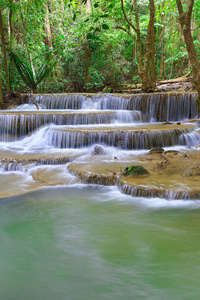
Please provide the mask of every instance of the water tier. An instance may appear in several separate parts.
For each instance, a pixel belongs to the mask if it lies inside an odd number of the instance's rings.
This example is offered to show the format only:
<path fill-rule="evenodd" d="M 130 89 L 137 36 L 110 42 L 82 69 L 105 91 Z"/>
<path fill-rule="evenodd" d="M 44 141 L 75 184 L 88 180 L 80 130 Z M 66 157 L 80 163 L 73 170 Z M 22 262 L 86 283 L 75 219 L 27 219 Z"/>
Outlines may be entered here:
<path fill-rule="evenodd" d="M 127 126 L 99 126 L 87 127 L 89 126 L 81 127 L 59 127 L 50 129 L 48 132 L 49 138 L 48 136 L 49 143 L 55 147 L 62 148 L 78 148 L 82 147 L 91 146 L 95 144 L 100 144 L 117 147 L 121 149 L 149 149 L 158 146 L 163 147 L 167 147 L 180 144 L 180 142 L 185 146 L 187 140 L 183 138 L 183 135 L 190 133 L 194 130 L 194 125 L 171 125 L 161 124 L 157 125 L 147 124 L 149 125 Z"/>
<path fill-rule="evenodd" d="M 38 111 L 0 111 L 0 138 L 2 141 L 6 141 L 27 135 L 29 133 L 42 126 L 52 123 L 56 125 L 71 125 L 94 124 L 124 123 L 130 123 L 141 122 L 141 113 L 138 111 L 102 111 L 88 110 L 84 111 L 70 110 L 66 111 L 44 110 L 40 110 Z"/>
<path fill-rule="evenodd" d="M 158 158 L 147 157 L 147 162 L 156 163 L 150 166 L 151 174 L 147 186 L 143 179 L 133 180 L 121 178 L 111 175 L 96 174 L 96 170 L 83 174 L 84 179 L 78 174 L 82 167 L 88 169 L 93 160 L 106 169 L 107 162 L 117 160 L 119 165 L 124 167 L 134 163 L 140 164 L 144 158 L 132 159 L 132 154 L 141 150 L 144 154 L 149 149 L 155 147 L 189 146 L 198 148 L 200 143 L 200 132 L 197 123 L 193 125 L 183 125 L 160 123 L 167 120 L 176 121 L 197 117 L 198 111 L 195 102 L 196 94 L 183 94 L 177 93 L 169 94 L 159 93 L 154 95 L 150 94 L 132 95 L 70 94 L 54 95 L 35 95 L 34 99 L 38 104 L 40 108 L 38 112 L 34 104 L 25 104 L 15 109 L 0 112 L 0 154 L 0 184 L 6 190 L 1 196 L 16 193 L 39 188 L 45 185 L 62 185 L 76 183 L 77 177 L 72 176 L 67 169 L 74 174 L 78 175 L 81 180 L 90 183 L 99 183 L 109 185 L 117 184 L 121 191 L 135 196 L 192 199 L 198 199 L 200 194 L 199 185 L 199 154 L 190 161 L 185 159 L 190 159 L 188 152 L 179 157 L 179 163 L 174 158 L 172 167 L 168 173 L 169 156 L 158 154 Z M 174 175 L 183 161 L 183 177 Z M 184 171 L 184 167 L 188 169 L 188 174 Z M 4 180 L 5 173 L 8 180 Z M 13 182 L 12 189 L 9 182 Z M 162 172 L 156 169 L 161 167 Z M 156 174 L 152 174 L 156 170 Z"/>
<path fill-rule="evenodd" d="M 141 111 L 143 115 L 143 120 L 146 122 L 155 121 L 162 122 L 166 120 L 176 121 L 186 119 L 195 118 L 199 112 L 195 103 L 196 95 L 195 93 L 172 93 L 168 94 L 164 93 L 158 93 L 156 94 L 147 94 L 131 95 L 93 94 L 88 95 L 86 94 L 46 94 L 34 96 L 34 100 L 43 107 L 47 109 L 88 109 L 92 108 L 100 110 L 134 110 Z"/>

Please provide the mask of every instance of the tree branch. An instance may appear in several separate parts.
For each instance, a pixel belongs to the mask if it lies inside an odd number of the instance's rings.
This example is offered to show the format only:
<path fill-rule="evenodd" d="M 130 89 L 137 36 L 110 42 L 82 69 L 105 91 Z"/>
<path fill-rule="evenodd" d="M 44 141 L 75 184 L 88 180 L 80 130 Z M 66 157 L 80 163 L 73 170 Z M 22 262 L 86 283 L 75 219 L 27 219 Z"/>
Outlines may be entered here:
<path fill-rule="evenodd" d="M 187 16 L 189 24 L 191 24 L 191 19 L 193 6 L 194 4 L 194 0 L 190 0 L 188 6 Z"/>
<path fill-rule="evenodd" d="M 184 12 L 183 13 L 183 9 L 182 5 L 181 0 L 176 0 L 177 5 L 179 12 L 180 17 Z"/>
<path fill-rule="evenodd" d="M 188 6 L 188 13 L 187 11 L 188 16 L 191 16 L 192 15 L 192 11 L 194 3 L 194 0 L 190 0 Z"/>
<path fill-rule="evenodd" d="M 127 22 L 133 29 L 137 34 L 137 29 L 136 28 L 129 20 L 125 12 L 124 8 L 124 4 L 123 0 L 121 0 L 121 5 L 124 16 L 124 17 Z"/>
<path fill-rule="evenodd" d="M 135 39 L 135 37 L 131 32 L 120 26 L 116 26 L 116 29 L 120 29 L 127 33 L 129 35 L 134 39 Z"/>

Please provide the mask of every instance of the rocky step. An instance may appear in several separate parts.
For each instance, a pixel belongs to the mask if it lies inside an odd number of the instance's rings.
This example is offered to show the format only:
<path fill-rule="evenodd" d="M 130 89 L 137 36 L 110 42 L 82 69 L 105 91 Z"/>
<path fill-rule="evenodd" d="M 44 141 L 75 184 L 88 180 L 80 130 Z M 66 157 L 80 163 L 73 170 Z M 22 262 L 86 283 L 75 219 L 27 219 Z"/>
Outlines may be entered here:
<path fill-rule="evenodd" d="M 34 95 L 34 101 L 40 105 L 47 109 L 75 109 L 94 108 L 100 110 L 110 109 L 111 110 L 136 110 L 142 112 L 144 121 L 148 122 L 152 120 L 162 122 L 166 120 L 174 121 L 178 121 L 185 119 L 195 118 L 198 114 L 198 110 L 195 103 L 196 93 L 186 93 L 175 92 L 171 93 L 140 94 L 136 95 L 132 94 L 48 94 Z"/>
<path fill-rule="evenodd" d="M 44 165 L 63 165 L 68 163 L 72 161 L 77 158 L 77 154 L 69 153 L 54 153 L 56 154 L 48 153 L 50 154 L 42 153 L 32 153 L 20 154 L 15 152 L 9 151 L 0 151 L 0 171 L 9 171 L 7 172 L 16 171 L 25 171 L 30 167 Z"/>
<path fill-rule="evenodd" d="M 0 188 L 1 192 L 0 197 L 6 197 L 19 194 L 23 194 L 27 192 L 33 191 L 46 186 L 65 186 L 71 184 L 75 184 L 78 180 L 68 172 L 66 166 L 60 165 L 61 166 L 55 165 L 44 165 L 38 166 L 32 168 L 23 169 L 22 172 L 11 172 L 3 173 L 5 172 L 0 172 L 1 183 Z"/>
<path fill-rule="evenodd" d="M 76 126 L 59 126 L 49 129 L 47 134 L 49 144 L 55 147 L 62 148 L 77 148 L 89 146 L 96 144 L 118 147 L 120 149 L 150 149 L 157 146 L 166 147 L 182 144 L 180 145 L 197 146 L 200 142 L 200 134 L 194 131 L 195 127 L 194 125 L 185 125 L 163 124 L 139 124 L 141 125 L 119 126 L 115 125 L 83 126 L 76 127 Z"/>
<path fill-rule="evenodd" d="M 99 161 L 76 163 L 71 163 L 68 167 L 69 171 L 74 175 L 76 175 L 83 183 L 106 185 L 117 185 L 123 193 L 136 197 L 158 197 L 168 199 L 200 199 L 200 187 L 199 183 L 200 177 L 200 151 L 194 150 L 180 152 L 176 151 L 166 151 L 161 154 L 159 153 L 149 153 L 134 157 L 130 157 L 127 161 L 123 160 L 114 160 L 109 162 L 107 160 L 103 162 Z M 132 165 L 142 166 L 149 171 L 149 175 L 137 176 L 123 176 L 123 170 Z"/>
<path fill-rule="evenodd" d="M 62 110 L 56 111 L 45 110 L 33 111 L 15 111 L 0 111 L 0 130 L 1 140 L 6 141 L 10 135 L 16 137 L 25 135 L 44 125 L 52 123 L 58 125 L 69 125 L 92 124 L 107 124 L 116 122 L 121 123 L 126 123 L 141 122 L 141 113 L 138 111 L 96 111 L 92 110 L 88 111 L 60 111 Z"/>

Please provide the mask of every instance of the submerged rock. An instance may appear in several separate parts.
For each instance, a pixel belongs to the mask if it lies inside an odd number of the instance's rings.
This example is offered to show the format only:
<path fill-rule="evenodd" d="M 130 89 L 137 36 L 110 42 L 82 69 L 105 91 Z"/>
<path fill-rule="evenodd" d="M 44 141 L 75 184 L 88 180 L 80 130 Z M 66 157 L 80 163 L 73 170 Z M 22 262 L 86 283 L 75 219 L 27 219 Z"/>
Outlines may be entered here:
<path fill-rule="evenodd" d="M 161 147 L 156 147 L 152 148 L 149 152 L 150 153 L 163 153 L 164 151 L 165 150 Z"/>
<path fill-rule="evenodd" d="M 92 154 L 93 155 L 104 155 L 105 153 L 102 147 L 100 146 L 95 146 L 93 151 Z"/>

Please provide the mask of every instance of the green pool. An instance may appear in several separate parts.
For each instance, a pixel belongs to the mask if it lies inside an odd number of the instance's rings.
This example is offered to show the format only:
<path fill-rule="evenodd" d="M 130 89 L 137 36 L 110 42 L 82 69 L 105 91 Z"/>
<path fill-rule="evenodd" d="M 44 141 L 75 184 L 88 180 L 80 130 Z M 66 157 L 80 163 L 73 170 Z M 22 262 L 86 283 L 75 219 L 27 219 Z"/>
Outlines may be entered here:
<path fill-rule="evenodd" d="M 2 199 L 0 201 L 0 300 L 20 300 L 25 299 L 40 300 L 70 300 L 111 299 L 116 300 L 127 299 L 199 299 L 200 287 L 199 281 L 200 275 L 200 202 L 186 201 L 169 201 L 158 199 L 135 199 L 129 196 L 123 195 L 114 187 L 76 185 L 65 187 L 47 188 L 26 194 Z"/>

